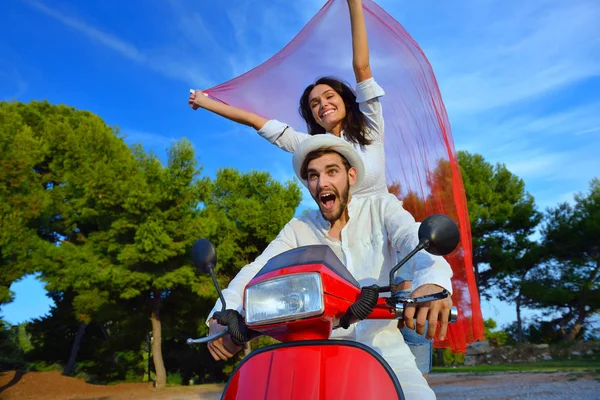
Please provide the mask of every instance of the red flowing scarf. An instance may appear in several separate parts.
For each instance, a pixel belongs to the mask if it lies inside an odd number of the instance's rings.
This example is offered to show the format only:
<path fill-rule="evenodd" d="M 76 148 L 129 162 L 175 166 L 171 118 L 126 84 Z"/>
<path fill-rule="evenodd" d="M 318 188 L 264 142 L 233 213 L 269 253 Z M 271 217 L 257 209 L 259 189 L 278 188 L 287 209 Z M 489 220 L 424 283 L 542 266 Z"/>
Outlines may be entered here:
<path fill-rule="evenodd" d="M 483 340 L 483 322 L 472 264 L 472 250 L 470 226 L 464 187 L 454 147 L 449 121 L 433 71 L 424 53 L 402 26 L 380 7 L 369 0 L 364 0 L 363 5 L 369 40 L 371 70 L 377 82 L 384 88 L 386 95 L 381 98 L 385 124 L 386 177 L 389 191 L 403 200 L 404 207 L 419 221 L 432 214 L 439 213 L 450 216 L 459 226 L 461 234 L 460 246 L 446 258 L 453 269 L 453 303 L 459 308 L 459 321 L 449 327 L 449 333 L 444 341 L 434 340 L 435 347 L 449 347 L 455 352 L 464 352 L 467 346 L 477 340 Z M 251 111 L 268 118 L 278 119 L 301 131 L 307 126 L 298 113 L 298 102 L 303 90 L 320 76 L 336 76 L 348 82 L 354 82 L 349 14 L 346 2 L 342 0 L 329 0 L 288 45 L 261 65 L 239 76 L 205 91 L 210 96 L 225 103 Z"/>

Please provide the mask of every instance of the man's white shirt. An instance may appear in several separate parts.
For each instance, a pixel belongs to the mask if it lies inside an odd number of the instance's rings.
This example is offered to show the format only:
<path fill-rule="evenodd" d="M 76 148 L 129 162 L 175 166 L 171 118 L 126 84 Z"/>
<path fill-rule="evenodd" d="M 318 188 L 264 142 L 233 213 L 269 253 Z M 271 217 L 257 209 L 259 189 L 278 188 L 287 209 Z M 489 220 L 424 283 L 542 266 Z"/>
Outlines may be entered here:
<path fill-rule="evenodd" d="M 348 204 L 349 220 L 341 232 L 341 241 L 328 236 L 330 223 L 323 218 L 319 210 L 312 210 L 290 221 L 255 261 L 242 268 L 223 293 L 228 309 L 236 309 L 242 313 L 243 289 L 262 267 L 273 257 L 291 249 L 314 244 L 329 245 L 348 270 L 363 287 L 374 284 L 385 286 L 389 284 L 389 273 L 397 259 L 397 252 L 404 256 L 414 249 L 418 242 L 419 223 L 416 223 L 412 215 L 402 207 L 402 202 L 389 193 L 375 196 L 352 198 Z M 452 293 L 451 282 L 452 270 L 443 257 L 430 255 L 422 249 L 407 263 L 413 278 L 412 286 L 413 290 L 425 284 L 437 284 Z M 220 299 L 208 318 L 216 311 L 221 309 Z"/>

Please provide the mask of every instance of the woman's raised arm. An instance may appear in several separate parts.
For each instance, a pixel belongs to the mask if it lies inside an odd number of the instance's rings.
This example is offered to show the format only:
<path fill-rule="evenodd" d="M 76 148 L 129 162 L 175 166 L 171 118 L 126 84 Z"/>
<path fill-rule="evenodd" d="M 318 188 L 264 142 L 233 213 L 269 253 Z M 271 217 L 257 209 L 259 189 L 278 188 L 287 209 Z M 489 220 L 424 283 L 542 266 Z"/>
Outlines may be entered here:
<path fill-rule="evenodd" d="M 353 58 L 353 67 L 357 83 L 367 80 L 373 76 L 370 68 L 369 59 L 369 53 L 367 33 L 362 3 L 362 0 L 347 0 L 349 8 L 350 14 L 352 38 Z"/>
<path fill-rule="evenodd" d="M 249 111 L 225 104 L 207 97 L 201 90 L 192 90 L 189 99 L 188 104 L 195 110 L 202 108 L 217 114 L 232 121 L 252 127 L 257 130 L 260 130 L 268 120 L 265 118 Z"/>

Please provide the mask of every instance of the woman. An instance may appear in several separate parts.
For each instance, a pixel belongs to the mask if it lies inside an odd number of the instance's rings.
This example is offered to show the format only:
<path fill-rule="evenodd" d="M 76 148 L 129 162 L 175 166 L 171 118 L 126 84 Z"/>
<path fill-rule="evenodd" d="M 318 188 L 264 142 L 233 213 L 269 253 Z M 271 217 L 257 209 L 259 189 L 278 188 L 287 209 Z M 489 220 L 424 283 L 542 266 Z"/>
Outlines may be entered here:
<path fill-rule="evenodd" d="M 306 88 L 300 98 L 299 111 L 308 126 L 308 134 L 298 132 L 286 124 L 276 120 L 270 120 L 251 112 L 210 99 L 199 90 L 192 91 L 188 103 L 194 109 L 203 108 L 236 122 L 253 127 L 264 138 L 286 151 L 293 152 L 298 144 L 310 135 L 321 134 L 333 134 L 353 144 L 363 160 L 367 172 L 363 184 L 352 196 L 372 195 L 388 192 L 385 177 L 384 122 L 379 98 L 385 94 L 382 88 L 375 82 L 370 67 L 367 34 L 361 0 L 347 0 L 350 12 L 353 55 L 353 68 L 357 84 L 356 95 L 349 86 L 338 79 L 327 77 L 321 78 Z M 406 341 L 416 358 L 417 365 L 425 376 L 431 370 L 432 342 L 404 327 L 402 331 Z M 405 294 L 410 292 L 410 280 L 402 278 L 397 288 Z"/>
<path fill-rule="evenodd" d="M 369 64 L 369 53 L 366 29 L 361 0 L 348 0 L 351 22 L 353 53 L 353 67 L 357 83 L 356 94 L 342 81 L 332 78 L 321 78 L 306 88 L 300 99 L 299 111 L 306 122 L 310 135 L 328 133 L 341 137 L 354 145 L 361 155 L 367 169 L 367 173 L 363 186 L 353 195 L 360 195 L 387 192 L 385 178 L 384 129 L 381 105 L 378 98 L 385 94 L 382 88 L 375 82 Z M 189 98 L 189 105 L 194 109 L 203 108 L 236 122 L 253 127 L 262 136 L 285 151 L 292 152 L 301 141 L 307 137 L 307 133 L 300 133 L 282 122 L 267 119 L 251 112 L 227 105 L 209 98 L 197 89 Z"/>

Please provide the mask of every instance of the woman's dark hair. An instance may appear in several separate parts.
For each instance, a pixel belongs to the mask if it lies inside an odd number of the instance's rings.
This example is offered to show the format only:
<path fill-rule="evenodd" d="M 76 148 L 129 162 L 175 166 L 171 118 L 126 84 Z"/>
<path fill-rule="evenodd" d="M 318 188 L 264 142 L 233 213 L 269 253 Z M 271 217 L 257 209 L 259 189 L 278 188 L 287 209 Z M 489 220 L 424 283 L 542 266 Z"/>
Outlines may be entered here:
<path fill-rule="evenodd" d="M 310 104 L 309 95 L 313 88 L 321 83 L 329 86 L 335 90 L 342 98 L 346 109 L 346 116 L 343 121 L 343 126 L 344 134 L 350 142 L 357 143 L 362 146 L 369 145 L 372 141 L 365 136 L 366 126 L 365 118 L 360 110 L 356 99 L 356 95 L 349 85 L 338 79 L 330 77 L 323 77 L 318 79 L 315 83 L 308 86 L 304 91 L 300 99 L 299 112 L 302 117 L 307 123 L 308 133 L 311 135 L 322 134 L 326 133 L 325 129 L 317 123 L 313 116 Z"/>

